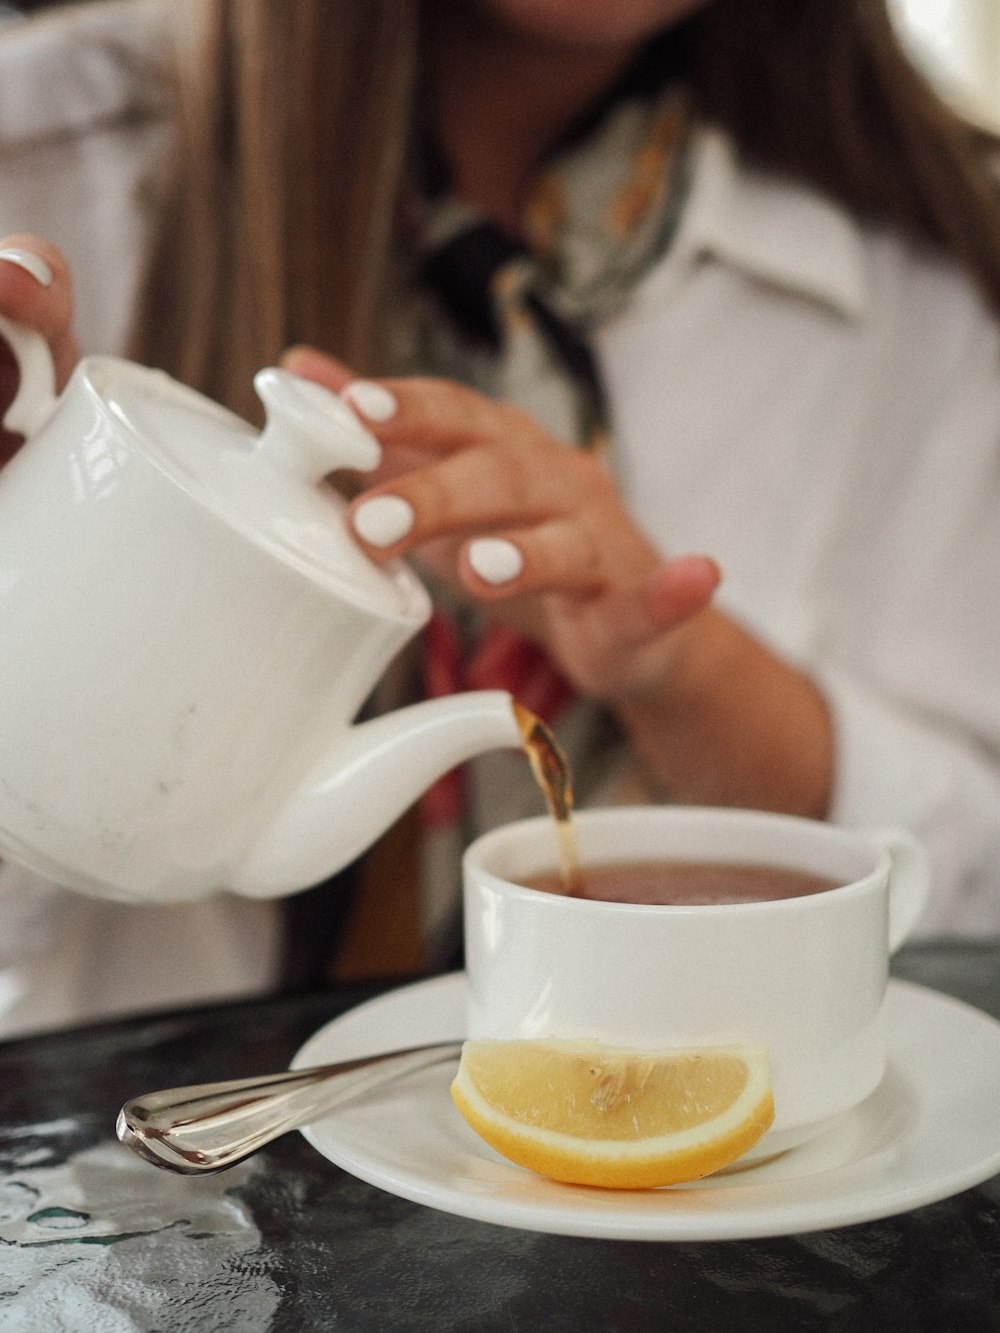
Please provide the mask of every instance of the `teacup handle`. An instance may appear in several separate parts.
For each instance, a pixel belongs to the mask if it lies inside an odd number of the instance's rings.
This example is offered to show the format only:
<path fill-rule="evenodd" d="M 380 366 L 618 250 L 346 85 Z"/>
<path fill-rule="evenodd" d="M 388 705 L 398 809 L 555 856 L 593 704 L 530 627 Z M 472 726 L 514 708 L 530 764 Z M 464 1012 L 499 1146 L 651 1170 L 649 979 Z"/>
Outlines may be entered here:
<path fill-rule="evenodd" d="M 29 437 L 38 431 L 52 413 L 57 400 L 55 367 L 48 341 L 38 332 L 0 315 L 0 334 L 11 346 L 20 374 L 20 385 L 2 420 L 6 429 Z"/>
<path fill-rule="evenodd" d="M 896 952 L 917 924 L 928 902 L 931 885 L 930 861 L 925 848 L 908 830 L 896 827 L 874 830 L 874 839 L 888 851 L 891 861 L 889 896 L 888 944 L 890 953 Z"/>

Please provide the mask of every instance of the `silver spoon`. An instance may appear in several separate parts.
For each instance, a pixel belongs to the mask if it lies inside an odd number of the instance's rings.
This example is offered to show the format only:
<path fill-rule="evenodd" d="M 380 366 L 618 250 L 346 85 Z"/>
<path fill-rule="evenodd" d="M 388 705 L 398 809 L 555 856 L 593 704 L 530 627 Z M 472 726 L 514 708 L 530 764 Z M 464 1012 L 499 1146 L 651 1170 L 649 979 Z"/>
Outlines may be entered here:
<path fill-rule="evenodd" d="M 127 1101 L 119 1113 L 116 1126 L 118 1138 L 147 1161 L 177 1173 L 199 1175 L 219 1171 L 234 1165 L 282 1134 L 302 1126 L 340 1104 L 401 1075 L 459 1058 L 462 1041 L 449 1041 L 402 1049 L 315 1067 L 250 1078 L 188 1086 L 145 1094 Z"/>

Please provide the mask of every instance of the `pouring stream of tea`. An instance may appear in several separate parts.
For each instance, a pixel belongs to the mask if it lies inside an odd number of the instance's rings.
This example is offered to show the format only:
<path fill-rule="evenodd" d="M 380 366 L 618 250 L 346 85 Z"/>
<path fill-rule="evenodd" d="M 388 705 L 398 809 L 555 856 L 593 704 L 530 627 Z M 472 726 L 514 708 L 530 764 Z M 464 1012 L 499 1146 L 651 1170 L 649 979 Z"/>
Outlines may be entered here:
<path fill-rule="evenodd" d="M 564 891 L 569 897 L 582 895 L 582 876 L 576 832 L 572 821 L 573 799 L 571 774 L 568 760 L 549 728 L 527 708 L 514 701 L 513 710 L 534 775 L 544 795 L 555 825 L 561 878 Z"/>

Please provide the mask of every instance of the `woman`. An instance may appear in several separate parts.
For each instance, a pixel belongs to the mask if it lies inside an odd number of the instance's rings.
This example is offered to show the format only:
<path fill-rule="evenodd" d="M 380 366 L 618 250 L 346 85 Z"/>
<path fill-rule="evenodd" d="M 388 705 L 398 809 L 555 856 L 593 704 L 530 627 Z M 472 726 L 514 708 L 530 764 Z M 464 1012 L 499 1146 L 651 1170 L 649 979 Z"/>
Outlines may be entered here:
<path fill-rule="evenodd" d="M 1000 568 L 997 462 L 1000 439 L 1000 213 L 983 143 L 939 105 L 899 52 L 883 6 L 780 0 L 633 0 L 613 6 L 557 0 L 425 0 L 420 4 L 120 0 L 15 28 L 0 49 L 0 73 L 19 68 L 26 101 L 32 49 L 77 71 L 73 107 L 45 111 L 0 151 L 8 188 L 0 213 L 14 249 L 44 256 L 56 279 L 43 288 L 15 262 L 0 265 L 0 308 L 44 327 L 67 367 L 75 355 L 63 258 L 29 233 L 59 242 L 80 285 L 77 330 L 85 350 L 127 349 L 249 414 L 252 371 L 275 358 L 346 396 L 384 444 L 384 464 L 353 502 L 354 531 L 374 559 L 411 554 L 433 580 L 440 609 L 416 661 L 404 663 L 385 691 L 502 683 L 548 716 L 571 753 L 585 800 L 662 799 L 757 806 L 852 823 L 906 822 L 929 842 L 939 890 L 928 928 L 978 932 L 1000 928 L 1000 694 L 993 682 L 993 591 Z M 452 853 L 477 828 L 537 806 L 515 758 L 492 758 L 429 795 L 418 840 L 426 887 L 415 932 L 439 953 L 453 915 Z M 206 993 L 223 975 L 211 954 L 242 929 L 269 946 L 235 964 L 225 989 L 265 984 L 274 971 L 275 925 L 229 903 L 230 920 L 199 932 L 210 955 L 172 986 L 68 990 L 58 1018 Z M 142 940 L 110 942 L 124 912 L 58 897 L 77 924 L 50 928 L 85 956 L 83 915 L 99 912 L 107 956 L 143 955 Z M 11 870 L 8 897 L 23 906 L 32 888 L 54 922 L 53 891 Z M 11 964 L 24 994 L 44 949 L 23 946 Z M 29 152 L 48 129 L 47 151 L 75 150 L 61 174 Z M 177 42 L 176 84 L 159 67 L 171 18 Z M 115 80 L 81 80 L 89 60 Z"/>

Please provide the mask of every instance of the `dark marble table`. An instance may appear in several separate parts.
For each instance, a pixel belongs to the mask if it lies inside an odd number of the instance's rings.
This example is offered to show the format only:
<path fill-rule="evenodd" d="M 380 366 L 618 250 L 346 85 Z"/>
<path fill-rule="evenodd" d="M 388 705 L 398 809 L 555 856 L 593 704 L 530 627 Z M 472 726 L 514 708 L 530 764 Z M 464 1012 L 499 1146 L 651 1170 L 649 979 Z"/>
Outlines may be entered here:
<path fill-rule="evenodd" d="M 0 1045 L 0 1333 L 190 1333 L 340 1330 L 457 1330 L 484 1331 L 678 1330 L 682 1333 L 780 1333 L 784 1330 L 977 1333 L 1000 1329 L 1000 1176 L 955 1197 L 889 1219 L 777 1239 L 701 1243 L 633 1242 L 568 1238 L 481 1223 L 424 1208 L 367 1185 L 321 1159 L 299 1135 L 290 1135 L 232 1171 L 202 1180 L 173 1176 L 145 1164 L 116 1142 L 113 1126 L 120 1103 L 142 1090 L 283 1067 L 303 1040 L 327 1020 L 376 992 L 362 987 L 288 999 L 161 1014 Z M 896 959 L 894 974 L 952 994 L 1000 1017 L 1000 946 L 940 943 L 910 947 Z"/>

